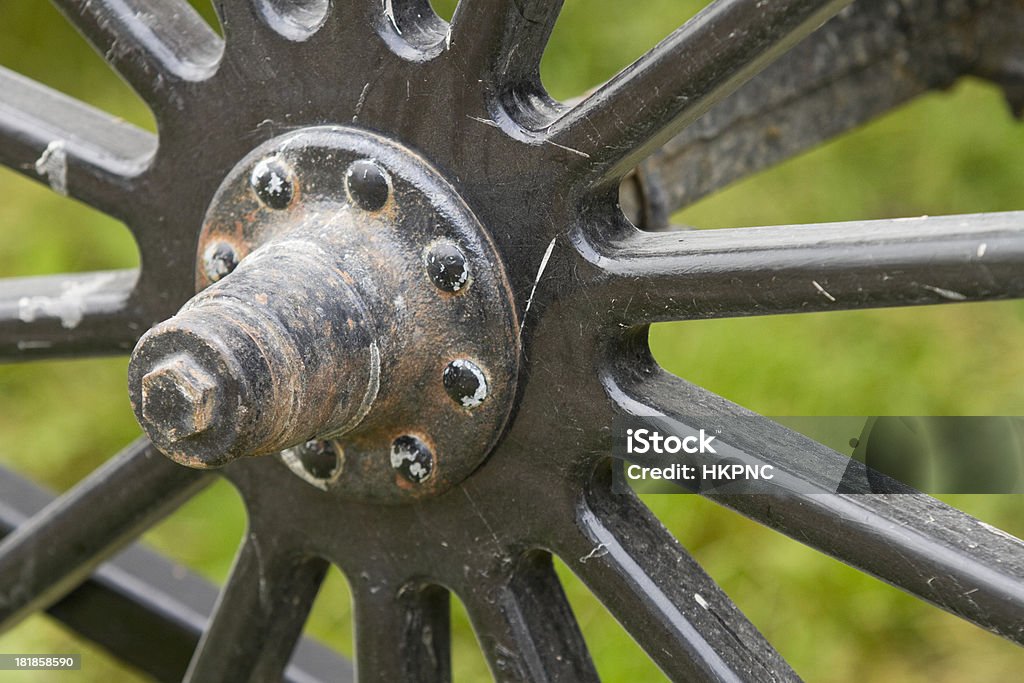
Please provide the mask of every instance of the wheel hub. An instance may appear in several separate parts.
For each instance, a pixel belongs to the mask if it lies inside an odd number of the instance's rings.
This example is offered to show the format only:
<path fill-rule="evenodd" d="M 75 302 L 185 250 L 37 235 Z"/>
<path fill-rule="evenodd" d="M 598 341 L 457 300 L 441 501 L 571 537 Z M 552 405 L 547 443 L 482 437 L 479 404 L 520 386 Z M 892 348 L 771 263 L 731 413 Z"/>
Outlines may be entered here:
<path fill-rule="evenodd" d="M 515 311 L 500 259 L 481 225 L 447 182 L 418 155 L 382 137 L 341 127 L 319 127 L 274 138 L 253 151 L 228 174 L 208 210 L 198 244 L 197 293 L 175 316 L 148 331 L 134 351 L 129 370 L 130 395 L 136 415 L 159 449 L 174 460 L 195 468 L 219 467 L 241 456 L 280 452 L 291 469 L 315 486 L 362 499 L 397 501 L 437 493 L 462 480 L 483 460 L 508 418 L 515 388 L 519 343 Z M 310 467 L 304 443 L 315 451 L 335 453 L 336 467 Z"/>

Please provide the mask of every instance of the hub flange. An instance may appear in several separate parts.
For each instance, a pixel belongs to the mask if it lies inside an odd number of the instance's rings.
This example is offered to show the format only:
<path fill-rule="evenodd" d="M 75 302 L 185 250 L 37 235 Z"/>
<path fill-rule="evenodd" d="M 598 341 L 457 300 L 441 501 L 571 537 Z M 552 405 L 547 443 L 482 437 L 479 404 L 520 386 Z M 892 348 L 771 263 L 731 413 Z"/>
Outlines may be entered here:
<path fill-rule="evenodd" d="M 207 214 L 197 248 L 196 295 L 176 316 L 150 330 L 137 345 L 128 373 L 135 414 L 160 450 L 192 467 L 217 467 L 239 457 L 277 452 L 296 474 L 321 489 L 360 499 L 398 501 L 438 493 L 459 482 L 480 464 L 497 439 L 510 413 L 518 367 L 519 343 L 515 310 L 500 259 L 481 225 L 447 182 L 418 155 L 378 135 L 341 127 L 308 128 L 270 140 L 245 157 L 224 180 Z M 310 470 L 297 449 L 314 440 L 329 440 L 339 463 L 327 474 Z M 452 388 L 452 368 L 475 368 L 473 400 L 460 400 Z"/>

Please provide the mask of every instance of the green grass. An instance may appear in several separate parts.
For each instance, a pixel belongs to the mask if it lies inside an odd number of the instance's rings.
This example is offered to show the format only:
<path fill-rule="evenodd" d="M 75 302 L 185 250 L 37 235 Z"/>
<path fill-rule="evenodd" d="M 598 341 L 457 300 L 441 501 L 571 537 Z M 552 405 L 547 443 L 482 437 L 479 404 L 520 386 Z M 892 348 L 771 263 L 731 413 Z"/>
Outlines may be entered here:
<path fill-rule="evenodd" d="M 667 369 L 760 412 L 774 415 L 967 414 L 1023 414 L 1024 305 L 1011 302 L 916 309 L 842 313 L 658 325 L 650 337 L 656 356 Z M 649 496 L 647 502 L 802 674 L 815 682 L 1013 680 L 1024 662 L 1021 650 L 798 544 L 693 496 Z M 1024 205 L 1024 129 L 1012 120 L 994 87 L 967 81 L 948 92 L 930 95 L 866 128 L 711 197 L 677 216 L 679 221 L 704 228 L 1019 209 Z M 67 488 L 139 433 L 126 399 L 124 359 L 39 363 L 0 368 L 0 461 L 59 491 Z M 1 172 L 0 191 L 0 277 L 130 266 L 138 260 L 130 235 L 115 222 L 10 173 Z M 568 0 L 544 62 L 544 81 L 555 95 L 568 98 L 610 77 L 697 9 L 700 3 L 654 0 L 641 4 Z M 0 62 L 145 126 L 153 127 L 145 108 L 40 0 L 7 0 L 0 36 Z M 228 485 L 216 485 L 146 536 L 145 541 L 214 580 L 224 580 L 244 524 L 244 510 Z M 607 681 L 658 680 L 660 674 L 582 586 L 560 565 L 572 602 L 599 667 Z M 0 652 L 84 651 L 87 664 L 75 681 L 133 680 L 134 675 L 40 616 L 0 637 Z M 335 571 L 322 589 L 307 630 L 347 654 L 352 652 L 349 596 L 344 579 Z M 998 526 L 1024 536 L 1024 501 L 1018 496 L 955 496 L 946 499 Z M 453 606 L 455 668 L 460 680 L 484 680 L 488 675 L 462 608 Z M 452 1 L 436 3 L 448 15 Z"/>

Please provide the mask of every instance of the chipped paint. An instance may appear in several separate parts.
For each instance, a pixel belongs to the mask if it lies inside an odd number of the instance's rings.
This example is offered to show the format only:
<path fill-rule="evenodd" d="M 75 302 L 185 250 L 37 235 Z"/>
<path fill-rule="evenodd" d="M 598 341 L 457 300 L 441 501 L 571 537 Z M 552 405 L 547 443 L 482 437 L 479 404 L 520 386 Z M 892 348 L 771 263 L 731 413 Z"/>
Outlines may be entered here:
<path fill-rule="evenodd" d="M 955 301 L 965 301 L 968 297 L 961 293 L 951 290 L 929 285 L 920 285 L 925 289 L 935 293 L 948 300 Z"/>
<path fill-rule="evenodd" d="M 52 140 L 34 164 L 37 174 L 47 179 L 48 184 L 54 191 L 63 196 L 67 196 L 68 192 L 67 182 L 68 168 L 66 145 L 63 140 Z"/>
<path fill-rule="evenodd" d="M 62 293 L 58 296 L 40 296 L 22 297 L 18 303 L 20 321 L 30 323 L 42 317 L 59 318 L 62 326 L 67 329 L 74 329 L 82 322 L 89 305 L 89 300 L 92 295 L 101 290 L 117 278 L 113 272 L 82 280 L 71 280 L 62 284 Z"/>
<path fill-rule="evenodd" d="M 580 563 L 583 564 L 590 560 L 602 557 L 608 554 L 609 551 L 606 543 L 600 543 L 592 549 L 588 554 L 579 559 Z"/>
<path fill-rule="evenodd" d="M 816 288 L 816 290 L 830 301 L 836 303 L 837 299 L 827 291 L 816 281 L 812 281 L 812 285 Z"/>

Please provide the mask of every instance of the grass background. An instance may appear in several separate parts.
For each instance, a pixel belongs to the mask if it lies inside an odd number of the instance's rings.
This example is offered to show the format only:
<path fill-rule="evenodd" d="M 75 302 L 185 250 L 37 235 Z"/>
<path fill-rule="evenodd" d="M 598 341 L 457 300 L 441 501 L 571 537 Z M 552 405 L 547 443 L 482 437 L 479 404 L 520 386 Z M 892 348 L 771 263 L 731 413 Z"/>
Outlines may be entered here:
<path fill-rule="evenodd" d="M 660 325 L 651 333 L 655 354 L 666 368 L 760 412 L 774 415 L 965 414 L 1023 414 L 1024 305 L 1009 302 Z M 1024 666 L 1023 651 L 828 558 L 693 496 L 650 496 L 647 501 L 802 675 L 813 681 L 996 681 L 1017 679 Z M 705 228 L 1022 209 L 1024 204 L 1024 129 L 1011 118 L 997 88 L 967 80 L 947 92 L 933 94 L 810 153 L 736 185 L 682 212 L 679 221 Z M 59 491 L 66 489 L 139 433 L 125 395 L 125 359 L 52 362 L 0 367 L 0 461 Z M 138 257 L 128 232 L 111 220 L 5 170 L 0 170 L 0 277 L 134 266 Z M 546 84 L 556 96 L 571 97 L 613 75 L 698 9 L 700 2 L 646 0 L 642 5 L 608 0 L 568 0 L 542 67 Z M 146 127 L 153 128 L 146 108 L 44 1 L 0 0 L 0 63 Z M 214 580 L 224 580 L 245 521 L 240 501 L 227 485 L 217 484 L 147 535 L 145 541 Z M 563 566 L 569 594 L 602 675 L 609 681 L 660 680 L 660 673 Z M 138 676 L 40 616 L 0 637 L 1 652 L 85 652 L 87 662 L 75 681 L 135 680 Z M 352 652 L 350 612 L 344 579 L 336 573 L 325 583 L 307 630 L 347 654 Z M 946 500 L 1018 535 L 1024 535 L 1024 499 L 1019 496 L 946 496 Z M 487 680 L 486 668 L 460 605 L 454 604 L 455 670 L 459 681 Z M 435 1 L 439 13 L 449 16 L 455 0 Z M 10 680 L 57 680 L 41 673 Z"/>

